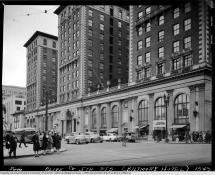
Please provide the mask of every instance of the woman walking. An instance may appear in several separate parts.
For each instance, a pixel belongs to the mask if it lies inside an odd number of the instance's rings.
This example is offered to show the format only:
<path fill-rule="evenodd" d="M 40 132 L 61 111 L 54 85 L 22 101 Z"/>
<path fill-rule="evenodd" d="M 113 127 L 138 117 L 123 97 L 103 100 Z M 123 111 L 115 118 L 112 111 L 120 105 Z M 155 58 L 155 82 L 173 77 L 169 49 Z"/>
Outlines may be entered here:
<path fill-rule="evenodd" d="M 47 154 L 46 153 L 47 148 L 48 144 L 48 137 L 46 133 L 44 132 L 43 138 L 42 141 L 42 145 L 43 155 Z"/>
<path fill-rule="evenodd" d="M 35 153 L 35 157 L 39 157 L 39 154 L 38 153 L 40 149 L 39 133 L 38 131 L 37 131 L 32 138 L 33 145 L 33 149 Z"/>
<path fill-rule="evenodd" d="M 53 141 L 52 136 L 50 131 L 48 134 L 48 143 L 47 147 L 49 152 L 51 152 Z"/>

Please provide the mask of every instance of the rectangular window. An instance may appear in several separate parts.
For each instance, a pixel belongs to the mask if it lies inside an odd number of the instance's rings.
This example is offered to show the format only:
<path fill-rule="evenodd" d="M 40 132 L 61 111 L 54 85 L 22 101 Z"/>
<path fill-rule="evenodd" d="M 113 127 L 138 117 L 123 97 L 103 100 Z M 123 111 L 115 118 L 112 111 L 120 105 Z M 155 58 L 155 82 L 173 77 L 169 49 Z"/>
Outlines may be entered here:
<path fill-rule="evenodd" d="M 93 74 L 92 70 L 89 70 L 88 73 L 89 77 L 92 77 L 93 75 Z"/>
<path fill-rule="evenodd" d="M 91 47 L 93 46 L 93 41 L 89 39 L 88 42 L 88 46 Z"/>
<path fill-rule="evenodd" d="M 91 10 L 88 11 L 89 16 L 91 16 L 92 18 L 93 12 L 92 10 Z"/>
<path fill-rule="evenodd" d="M 149 22 L 147 22 L 146 27 L 146 32 L 149 32 L 151 29 L 151 23 Z"/>
<path fill-rule="evenodd" d="M 179 34 L 179 24 L 175 24 L 173 27 L 173 32 L 174 36 Z"/>
<path fill-rule="evenodd" d="M 139 80 L 143 79 L 143 74 L 142 70 L 140 71 L 138 71 L 137 74 L 137 80 Z"/>
<path fill-rule="evenodd" d="M 119 10 L 119 11 L 118 15 L 121 20 L 122 18 L 122 10 Z"/>
<path fill-rule="evenodd" d="M 104 40 L 104 34 L 100 34 L 100 40 Z"/>
<path fill-rule="evenodd" d="M 191 19 L 189 18 L 185 20 L 184 23 L 184 31 L 187 31 L 191 29 Z"/>
<path fill-rule="evenodd" d="M 145 14 L 148 15 L 151 13 L 151 7 L 147 7 L 145 10 Z"/>
<path fill-rule="evenodd" d="M 190 36 L 185 38 L 184 39 L 184 49 L 191 49 L 191 37 Z"/>
<path fill-rule="evenodd" d="M 164 64 L 163 63 L 159 63 L 157 66 L 158 73 L 157 71 L 158 75 L 165 73 L 164 72 Z"/>
<path fill-rule="evenodd" d="M 158 57 L 160 58 L 164 58 L 164 47 L 160 47 L 158 50 Z"/>
<path fill-rule="evenodd" d="M 176 70 L 181 69 L 181 61 L 179 57 L 178 59 L 174 59 L 173 62 L 173 70 Z"/>
<path fill-rule="evenodd" d="M 103 70 L 104 69 L 104 65 L 105 64 L 101 63 L 99 64 L 99 68 Z"/>
<path fill-rule="evenodd" d="M 192 55 L 190 54 L 185 56 L 184 57 L 184 67 L 190 67 L 192 64 Z"/>
<path fill-rule="evenodd" d="M 88 35 L 91 36 L 93 35 L 92 30 L 88 30 Z M 74 37 L 73 36 L 73 38 L 74 38 Z"/>
<path fill-rule="evenodd" d="M 92 67 L 93 63 L 92 60 L 88 60 L 88 66 L 91 67 Z"/>
<path fill-rule="evenodd" d="M 174 16 L 174 19 L 179 17 L 180 11 L 180 9 L 179 8 L 175 8 L 173 14 L 174 12 L 173 18 Z"/>
<path fill-rule="evenodd" d="M 100 20 L 103 21 L 104 21 L 104 15 L 100 15 Z"/>
<path fill-rule="evenodd" d="M 91 26 L 92 28 L 92 20 L 88 20 L 88 26 Z"/>
<path fill-rule="evenodd" d="M 122 23 L 120 22 L 118 22 L 118 27 L 121 28 L 122 27 Z"/>
<path fill-rule="evenodd" d="M 145 40 L 145 45 L 146 47 L 150 47 L 150 39 L 151 41 L 150 37 L 147 37 Z"/>
<path fill-rule="evenodd" d="M 100 60 L 104 60 L 104 54 L 100 54 Z"/>
<path fill-rule="evenodd" d="M 160 25 L 164 24 L 164 16 L 162 14 L 159 18 L 159 20 L 158 24 Z"/>
<path fill-rule="evenodd" d="M 20 105 L 22 105 L 22 101 L 18 100 L 15 100 L 15 104 Z"/>
<path fill-rule="evenodd" d="M 173 53 L 175 53 L 179 52 L 180 47 L 179 46 L 179 41 L 177 41 L 173 43 Z"/>
<path fill-rule="evenodd" d="M 138 66 L 142 65 L 142 55 L 138 56 L 137 57 L 137 64 Z"/>
<path fill-rule="evenodd" d="M 145 62 L 148 63 L 150 62 L 151 58 L 151 56 L 150 52 L 147 52 L 145 55 Z"/>
<path fill-rule="evenodd" d="M 100 24 L 100 30 L 104 31 L 104 25 L 102 24 Z"/>
<path fill-rule="evenodd" d="M 92 50 L 88 50 L 88 56 L 92 57 L 93 55 L 93 51 Z"/>
<path fill-rule="evenodd" d="M 161 42 L 164 40 L 164 31 L 163 30 L 159 32 L 158 35 L 158 41 Z"/>
<path fill-rule="evenodd" d="M 191 3 L 189 2 L 187 3 L 185 3 L 185 13 L 187 13 L 191 11 Z"/>
<path fill-rule="evenodd" d="M 138 36 L 142 35 L 143 29 L 141 25 L 138 29 Z"/>
<path fill-rule="evenodd" d="M 142 40 L 140 41 L 138 41 L 137 46 L 138 51 L 140 49 L 142 49 L 143 44 Z"/>
<path fill-rule="evenodd" d="M 148 67 L 146 68 L 145 69 L 145 78 L 149 78 L 151 73 L 151 69 L 152 68 Z"/>
<path fill-rule="evenodd" d="M 142 11 L 138 13 L 138 19 L 141 19 L 143 16 L 143 12 Z"/>

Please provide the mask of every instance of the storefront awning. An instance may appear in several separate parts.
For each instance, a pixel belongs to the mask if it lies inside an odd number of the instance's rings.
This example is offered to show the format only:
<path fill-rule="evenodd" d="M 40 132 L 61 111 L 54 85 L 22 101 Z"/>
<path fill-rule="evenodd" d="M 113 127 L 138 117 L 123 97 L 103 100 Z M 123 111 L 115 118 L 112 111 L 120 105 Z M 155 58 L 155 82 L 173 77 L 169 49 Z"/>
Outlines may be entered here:
<path fill-rule="evenodd" d="M 185 125 L 172 125 L 171 128 L 174 129 L 183 128 L 187 126 Z"/>
<path fill-rule="evenodd" d="M 107 132 L 111 133 L 112 132 L 118 132 L 118 128 L 113 128 L 107 131 Z"/>
<path fill-rule="evenodd" d="M 138 127 L 141 129 L 145 128 L 149 125 L 147 123 L 147 125 L 142 125 Z"/>

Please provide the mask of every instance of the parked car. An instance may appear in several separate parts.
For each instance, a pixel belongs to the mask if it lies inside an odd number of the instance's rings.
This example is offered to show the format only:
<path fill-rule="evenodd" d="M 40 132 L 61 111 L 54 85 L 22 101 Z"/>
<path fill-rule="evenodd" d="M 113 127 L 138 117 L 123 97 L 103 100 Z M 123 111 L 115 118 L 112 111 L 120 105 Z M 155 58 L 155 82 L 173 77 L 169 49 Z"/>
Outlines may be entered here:
<path fill-rule="evenodd" d="M 18 140 L 19 143 L 21 139 L 21 135 L 23 134 L 24 131 L 25 133 L 25 142 L 28 143 L 32 143 L 32 138 L 33 136 L 36 132 L 35 128 L 19 128 L 14 130 L 16 136 Z"/>
<path fill-rule="evenodd" d="M 97 142 L 101 143 L 103 142 L 103 141 L 102 137 L 98 134 L 93 132 L 85 132 L 84 135 L 85 133 L 88 142 L 93 143 L 99 143 Z"/>
<path fill-rule="evenodd" d="M 118 141 L 118 137 L 117 134 L 113 133 L 107 133 L 107 135 L 102 136 L 103 140 L 106 141 Z"/>
<path fill-rule="evenodd" d="M 126 138 L 128 142 L 135 142 L 137 137 L 137 135 L 135 133 L 131 132 L 129 133 L 127 133 Z"/>
<path fill-rule="evenodd" d="M 68 144 L 71 143 L 79 144 L 84 143 L 88 143 L 88 141 L 85 135 L 83 134 L 72 134 L 74 133 L 70 134 L 70 135 L 65 137 L 66 141 Z"/>

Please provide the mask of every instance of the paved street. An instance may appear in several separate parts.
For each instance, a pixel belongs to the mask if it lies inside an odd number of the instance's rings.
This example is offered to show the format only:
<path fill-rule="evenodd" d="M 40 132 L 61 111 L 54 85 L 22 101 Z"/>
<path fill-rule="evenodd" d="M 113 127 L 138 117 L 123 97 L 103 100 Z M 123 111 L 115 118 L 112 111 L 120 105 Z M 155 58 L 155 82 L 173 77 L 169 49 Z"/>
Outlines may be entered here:
<path fill-rule="evenodd" d="M 98 165 L 117 166 L 130 166 L 163 165 L 172 165 L 184 166 L 188 165 L 205 164 L 209 164 L 211 161 L 211 144 L 176 144 L 154 143 L 140 142 L 142 143 L 127 143 L 127 147 L 122 147 L 122 143 L 114 142 L 94 143 L 78 145 L 72 144 L 66 144 L 62 141 L 62 147 L 68 150 L 63 152 L 62 152 L 44 156 L 41 155 L 39 158 L 32 156 L 28 156 L 16 159 L 4 159 L 5 165 L 38 165 L 42 166 L 47 165 L 71 165 L 94 166 Z M 33 149 L 29 147 L 25 149 Z"/>

